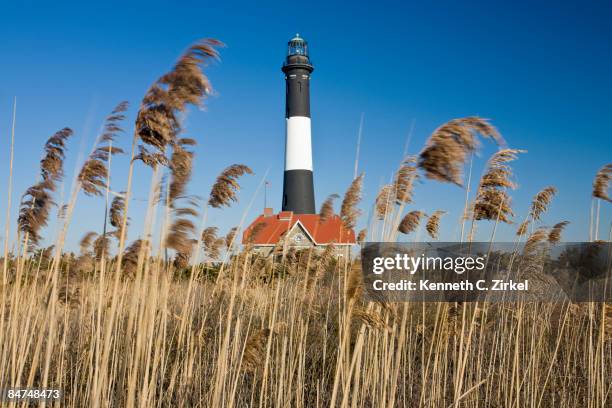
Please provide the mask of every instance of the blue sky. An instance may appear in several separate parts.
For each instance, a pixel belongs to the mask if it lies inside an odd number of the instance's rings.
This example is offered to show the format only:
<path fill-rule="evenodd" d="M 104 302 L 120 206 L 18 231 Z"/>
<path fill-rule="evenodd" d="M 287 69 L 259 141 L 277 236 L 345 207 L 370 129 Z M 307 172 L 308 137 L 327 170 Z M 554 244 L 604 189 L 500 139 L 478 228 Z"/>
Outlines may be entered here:
<path fill-rule="evenodd" d="M 317 207 L 329 193 L 343 193 L 352 179 L 359 117 L 365 113 L 360 167 L 366 174 L 363 211 L 368 211 L 379 186 L 388 180 L 400 161 L 409 131 L 414 125 L 408 153 L 417 154 L 429 134 L 442 123 L 455 117 L 478 115 L 492 119 L 511 146 L 528 150 L 514 165 L 519 189 L 512 193 L 514 209 L 520 222 L 534 193 L 551 183 L 560 190 L 543 224 L 571 220 L 565 239 L 587 240 L 592 177 L 599 168 L 612 160 L 612 97 L 612 26 L 612 7 L 609 2 L 373 2 L 245 2 L 171 1 L 74 3 L 21 1 L 3 5 L 0 21 L 1 78 L 0 89 L 0 202 L 4 213 L 8 172 L 8 140 L 13 96 L 17 96 L 16 156 L 12 212 L 15 216 L 19 195 L 35 180 L 43 143 L 57 129 L 68 125 L 75 130 L 66 165 L 66 197 L 77 164 L 90 149 L 104 116 L 122 99 L 132 103 L 122 146 L 129 147 L 135 110 L 148 86 L 171 67 L 182 51 L 197 38 L 214 37 L 226 42 L 221 62 L 206 69 L 216 91 L 204 111 L 192 110 L 186 121 L 186 134 L 199 140 L 191 193 L 206 196 L 217 173 L 231 163 L 246 163 L 257 173 L 243 180 L 239 204 L 228 210 L 210 212 L 209 222 L 224 230 L 238 223 L 251 200 L 255 200 L 247 219 L 253 218 L 263 205 L 263 196 L 254 194 L 266 171 L 270 182 L 269 201 L 278 210 L 281 196 L 284 140 L 284 86 L 281 68 L 287 42 L 297 31 L 308 40 L 315 69 L 312 81 L 313 144 Z M 416 187 L 413 209 L 450 211 L 442 223 L 442 238 L 458 239 L 458 220 L 463 204 L 464 190 L 427 180 Z M 84 231 L 102 228 L 102 200 L 80 196 L 67 245 L 73 250 Z M 131 239 L 142 229 L 143 210 L 149 182 L 150 171 L 139 166 L 136 172 L 135 201 L 133 205 Z M 115 159 L 111 186 L 118 191 L 126 188 L 127 157 Z M 484 162 L 495 149 L 487 142 L 474 165 L 474 174 L 480 176 Z M 601 229 L 607 233 L 612 217 L 612 207 L 603 203 Z M 515 226 L 501 227 L 496 237 L 512 240 Z M 479 237 L 488 238 L 492 225 L 484 223 L 478 228 Z M 50 239 L 57 232 L 53 223 L 42 235 Z"/>

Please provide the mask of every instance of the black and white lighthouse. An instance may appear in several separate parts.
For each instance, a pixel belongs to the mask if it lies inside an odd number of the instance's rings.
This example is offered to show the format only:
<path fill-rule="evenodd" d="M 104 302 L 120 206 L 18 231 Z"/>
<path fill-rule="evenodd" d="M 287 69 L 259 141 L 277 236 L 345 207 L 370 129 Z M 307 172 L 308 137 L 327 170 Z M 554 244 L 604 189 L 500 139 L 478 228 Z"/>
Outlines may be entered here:
<path fill-rule="evenodd" d="M 242 242 L 249 248 L 265 256 L 276 256 L 279 243 L 283 243 L 283 252 L 286 245 L 298 249 L 315 248 L 322 249 L 332 245 L 336 254 L 348 257 L 350 247 L 356 243 L 355 234 L 353 230 L 345 226 L 340 216 L 334 214 L 330 216 L 322 217 L 315 212 L 311 134 L 310 99 L 309 90 L 310 76 L 314 69 L 310 61 L 307 42 L 297 34 L 289 41 L 287 55 L 281 71 L 285 72 L 286 90 L 286 126 L 285 161 L 282 206 L 281 211 L 275 214 L 273 208 L 267 208 L 243 231 Z"/>
<path fill-rule="evenodd" d="M 311 136 L 310 97 L 309 86 L 311 73 L 314 69 L 310 62 L 307 42 L 297 34 L 294 38 L 289 41 L 287 54 L 282 70 L 285 74 L 286 86 L 286 136 L 282 210 L 291 211 L 296 214 L 315 214 Z"/>

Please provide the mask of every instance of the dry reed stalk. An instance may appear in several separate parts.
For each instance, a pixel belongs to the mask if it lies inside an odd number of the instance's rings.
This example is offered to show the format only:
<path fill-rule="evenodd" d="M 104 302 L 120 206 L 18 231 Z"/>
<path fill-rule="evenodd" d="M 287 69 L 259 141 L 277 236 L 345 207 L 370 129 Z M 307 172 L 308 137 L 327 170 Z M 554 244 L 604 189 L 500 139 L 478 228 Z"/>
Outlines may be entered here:
<path fill-rule="evenodd" d="M 184 306 L 181 317 L 181 323 L 177 336 L 179 343 L 183 341 L 187 333 L 188 327 L 187 323 L 190 319 L 193 312 L 193 307 L 190 302 L 191 297 L 194 290 L 196 274 L 193 265 L 184 298 Z M 225 276 L 225 268 L 229 253 L 222 262 L 210 295 L 210 299 L 214 299 L 219 290 L 223 287 L 222 283 Z M 266 171 L 253 197 L 244 212 L 238 228 L 242 227 L 258 193 L 264 184 L 267 176 L 267 171 Z M 234 269 L 234 279 L 232 279 L 232 294 L 230 298 L 230 307 L 227 309 L 230 316 L 234 306 L 236 282 L 238 282 L 237 276 L 239 271 Z M 223 376 L 218 370 L 214 380 L 215 387 L 213 391 L 212 401 L 218 401 L 220 396 L 217 384 L 222 380 Z M 241 257 L 237 257 L 238 261 L 242 259 L 244 263 L 242 270 L 245 270 L 251 255 L 247 252 Z M 228 341 L 230 333 L 228 328 L 224 336 L 224 345 Z M 209 313 L 207 309 L 202 318 L 203 322 L 208 321 Z M 264 370 L 264 379 L 266 378 L 267 372 L 267 361 Z M 206 218 L 204 216 L 202 220 L 202 228 L 203 230 Z M 198 257 L 196 252 L 194 265 L 198 263 Z M 199 236 L 196 247 L 200 247 Z M 272 328 L 274 323 L 274 319 L 272 319 Z M 173 370 L 178 369 L 178 364 Z"/>
<path fill-rule="evenodd" d="M 161 78 L 151 87 L 143 99 L 137 118 L 131 152 L 126 192 L 125 212 L 120 230 L 119 247 L 113 287 L 115 293 L 119 288 L 123 252 L 132 186 L 134 163 L 135 159 L 142 159 L 145 163 L 153 166 L 163 161 L 164 156 L 159 152 L 151 152 L 142 146 L 137 146 L 138 140 L 142 140 L 146 144 L 151 145 L 156 149 L 164 149 L 168 141 L 173 140 L 180 129 L 177 112 L 183 112 L 188 104 L 195 104 L 200 105 L 203 98 L 209 94 L 211 90 L 207 79 L 200 70 L 200 64 L 210 59 L 218 59 L 218 54 L 214 48 L 223 44 L 215 40 L 203 40 L 190 48 L 179 60 L 172 71 Z M 100 405 L 100 393 L 105 387 L 107 377 L 108 361 L 111 349 L 111 336 L 113 329 L 113 324 L 107 326 L 102 343 L 102 357 L 99 364 L 106 370 L 99 376 L 100 380 L 93 383 L 92 398 L 95 408 Z M 110 320 L 113 321 L 117 312 L 117 300 L 113 297 L 110 310 Z M 140 152 L 137 157 L 136 150 Z"/>
<path fill-rule="evenodd" d="M 358 167 L 360 151 L 362 135 L 364 118 L 364 113 L 361 113 L 360 122 L 358 132 L 355 160 L 354 167 L 354 172 L 353 179 L 357 178 L 358 172 Z"/>
<path fill-rule="evenodd" d="M 362 173 L 352 181 L 344 196 L 341 207 L 340 216 L 346 229 L 352 229 L 355 227 L 357 219 L 361 213 L 357 206 L 361 199 L 361 195 L 364 173 Z"/>
<path fill-rule="evenodd" d="M 426 225 L 426 230 L 430 236 L 430 237 L 434 239 L 438 239 L 439 231 L 439 225 L 440 219 L 447 211 L 437 210 L 428 218 Z"/>
<path fill-rule="evenodd" d="M 443 182 L 447 182 L 462 186 L 462 168 L 466 161 L 467 154 L 477 151 L 479 147 L 479 142 L 476 136 L 479 134 L 485 138 L 490 138 L 500 146 L 505 144 L 504 140 L 495 127 L 489 124 L 488 120 L 477 117 L 467 117 L 448 121 L 433 132 L 419 156 L 418 167 L 424 171 L 427 178 Z"/>
<path fill-rule="evenodd" d="M 13 165 L 14 161 L 14 145 L 15 135 L 16 113 L 16 96 L 13 102 L 13 109 L 11 131 L 9 161 L 9 173 L 7 185 L 7 205 L 5 219 L 4 248 L 2 262 L 2 267 L 3 271 L 2 278 L 2 288 L 0 291 L 0 344 L 4 344 L 6 334 L 5 329 L 6 320 L 4 317 L 6 314 L 6 306 L 8 302 L 8 295 L 7 291 L 8 277 L 9 253 L 10 227 L 10 217 L 12 198 Z M 0 353 L 0 364 L 4 365 L 3 355 Z"/>
<path fill-rule="evenodd" d="M 9 158 L 9 174 L 7 186 L 7 204 L 5 220 L 4 248 L 3 261 L 3 285 L 6 285 L 6 279 L 8 264 L 8 253 L 10 234 L 10 217 L 12 194 L 13 165 L 14 159 L 14 144 L 15 134 L 16 112 L 16 96 L 14 99 L 10 141 Z"/>
<path fill-rule="evenodd" d="M 417 210 L 413 210 L 404 216 L 398 227 L 398 231 L 404 234 L 408 234 L 416 230 L 420 223 L 421 218 L 426 215 L 424 212 Z"/>
<path fill-rule="evenodd" d="M 215 40 L 202 40 L 189 48 L 181 57 L 172 70 L 153 84 L 143 99 L 136 121 L 135 139 L 141 140 L 145 145 L 138 146 L 139 154 L 136 158 L 153 167 L 154 173 L 150 191 L 154 194 L 159 166 L 168 164 L 165 154 L 167 146 L 177 146 L 181 142 L 176 139 L 182 128 L 181 115 L 189 105 L 201 105 L 203 98 L 210 94 L 211 88 L 208 80 L 201 70 L 201 65 L 209 60 L 218 58 L 216 48 L 222 44 Z M 170 227 L 165 242 L 176 247 L 177 251 L 184 255 L 190 252 L 194 241 L 189 237 L 195 229 L 192 222 L 185 218 L 176 218 Z M 144 234 L 147 242 L 140 251 L 137 268 L 137 281 L 140 280 L 140 267 L 148 252 L 149 232 Z M 131 166 L 128 178 L 127 199 L 128 203 L 131 189 L 131 178 L 133 166 Z M 134 386 L 128 388 L 128 403 L 134 399 Z M 151 198 L 147 210 L 146 221 L 153 213 Z M 122 225 L 120 247 L 122 247 L 126 228 Z M 133 382 L 136 378 L 133 370 L 128 381 Z M 111 314 L 115 314 L 115 306 L 113 302 Z M 118 270 L 114 282 L 118 285 Z M 148 262 L 144 267 L 148 269 Z M 150 223 L 146 224 L 150 229 Z"/>
<path fill-rule="evenodd" d="M 146 146 L 139 146 L 140 155 L 135 157 L 152 166 L 155 173 L 159 165 L 164 165 L 168 163 L 165 154 L 166 148 L 171 145 L 178 151 L 181 146 L 181 141 L 176 139 L 182 128 L 180 114 L 185 111 L 188 105 L 201 105 L 203 98 L 210 94 L 211 88 L 208 80 L 201 70 L 201 65 L 211 59 L 218 59 L 216 48 L 222 44 L 215 40 L 202 40 L 189 48 L 183 55 L 171 71 L 159 79 L 149 90 L 143 99 L 136 122 L 136 135 Z M 176 218 L 170 227 L 165 241 L 168 246 L 173 246 L 183 257 L 192 250 L 194 240 L 190 237 L 195 229 L 191 220 L 184 218 Z M 141 260 L 146 252 L 147 244 L 139 256 L 138 264 L 141 265 Z M 135 397 L 132 391 L 127 397 L 131 401 Z M 178 177 L 179 184 L 186 177 L 182 175 Z M 131 185 L 128 178 L 128 198 Z M 184 215 L 190 209 L 181 209 Z M 137 274 L 141 268 L 137 266 Z M 136 377 L 132 375 L 132 381 Z"/>
<path fill-rule="evenodd" d="M 319 213 L 321 221 L 324 221 L 334 215 L 334 210 L 333 205 L 335 200 L 339 198 L 338 194 L 335 193 L 328 196 L 321 206 Z"/>

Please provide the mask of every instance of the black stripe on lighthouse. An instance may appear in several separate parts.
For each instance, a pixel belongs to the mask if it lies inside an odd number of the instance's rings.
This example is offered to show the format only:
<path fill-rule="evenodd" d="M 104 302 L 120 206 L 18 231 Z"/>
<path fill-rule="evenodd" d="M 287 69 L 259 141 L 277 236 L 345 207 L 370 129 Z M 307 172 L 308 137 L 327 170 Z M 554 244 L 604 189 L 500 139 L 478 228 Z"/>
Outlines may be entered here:
<path fill-rule="evenodd" d="M 309 91 L 310 75 L 314 68 L 310 63 L 306 41 L 297 36 L 289 42 L 287 58 L 282 69 L 285 74 L 286 86 L 286 130 L 285 163 L 282 211 L 292 211 L 297 214 L 315 214 L 311 137 L 310 100 Z"/>

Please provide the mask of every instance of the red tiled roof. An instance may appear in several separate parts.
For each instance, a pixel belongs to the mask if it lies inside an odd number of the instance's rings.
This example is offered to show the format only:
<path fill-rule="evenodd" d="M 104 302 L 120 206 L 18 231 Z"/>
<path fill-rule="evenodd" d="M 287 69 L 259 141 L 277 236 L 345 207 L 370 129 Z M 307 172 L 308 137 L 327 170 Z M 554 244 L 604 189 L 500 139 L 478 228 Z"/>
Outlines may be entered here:
<path fill-rule="evenodd" d="M 295 224 L 299 222 L 317 245 L 333 243 L 338 244 L 354 244 L 356 243 L 354 230 L 344 228 L 341 218 L 337 215 L 331 216 L 322 222 L 318 214 L 294 214 L 289 211 L 283 211 L 278 214 L 266 216 L 262 214 L 257 218 L 247 227 L 243 233 L 243 243 L 246 243 L 248 238 L 251 238 L 251 243 L 255 245 L 275 245 L 285 233 L 293 228 Z M 252 232 L 256 235 L 251 237 Z"/>

